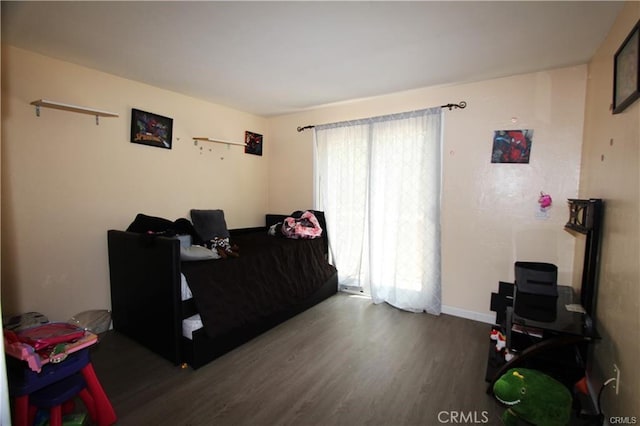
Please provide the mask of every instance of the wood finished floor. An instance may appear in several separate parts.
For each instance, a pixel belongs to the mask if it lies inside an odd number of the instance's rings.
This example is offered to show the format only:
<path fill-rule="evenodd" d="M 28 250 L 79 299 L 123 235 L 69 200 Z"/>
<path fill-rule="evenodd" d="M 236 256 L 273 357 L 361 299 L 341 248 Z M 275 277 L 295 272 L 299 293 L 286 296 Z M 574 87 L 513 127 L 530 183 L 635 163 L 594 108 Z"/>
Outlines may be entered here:
<path fill-rule="evenodd" d="M 374 305 L 368 299 L 338 294 L 205 366 L 197 370 L 180 369 L 123 336 L 112 331 L 102 334 L 100 343 L 92 351 L 93 364 L 119 418 L 118 425 L 433 425 L 450 423 L 450 412 L 474 413 L 479 421 L 486 415 L 486 424 L 497 425 L 503 409 L 486 392 L 485 373 L 489 325 L 446 315 L 436 316 L 403 312 L 387 305 Z"/>

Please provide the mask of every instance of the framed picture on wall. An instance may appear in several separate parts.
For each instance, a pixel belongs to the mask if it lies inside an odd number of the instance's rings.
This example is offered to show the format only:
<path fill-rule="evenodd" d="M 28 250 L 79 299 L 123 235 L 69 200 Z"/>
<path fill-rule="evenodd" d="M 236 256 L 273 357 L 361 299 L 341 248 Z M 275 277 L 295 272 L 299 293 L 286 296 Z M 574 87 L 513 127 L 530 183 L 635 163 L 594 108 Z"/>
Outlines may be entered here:
<path fill-rule="evenodd" d="M 146 145 L 169 149 L 172 149 L 172 131 L 173 119 L 148 112 L 143 111 L 136 109 L 132 109 L 131 120 L 131 142 Z"/>
<path fill-rule="evenodd" d="M 494 131 L 493 144 L 491 158 L 491 163 L 518 163 L 525 164 L 529 163 L 532 145 L 533 129 L 518 129 L 516 130 L 498 130 Z"/>
<path fill-rule="evenodd" d="M 245 153 L 257 155 L 261 156 L 262 154 L 263 140 L 263 136 L 254 132 L 246 131 L 245 134 Z"/>
<path fill-rule="evenodd" d="M 638 21 L 630 33 L 624 41 L 614 56 L 614 73 L 613 96 L 613 115 L 623 111 L 640 97 L 640 21 Z"/>

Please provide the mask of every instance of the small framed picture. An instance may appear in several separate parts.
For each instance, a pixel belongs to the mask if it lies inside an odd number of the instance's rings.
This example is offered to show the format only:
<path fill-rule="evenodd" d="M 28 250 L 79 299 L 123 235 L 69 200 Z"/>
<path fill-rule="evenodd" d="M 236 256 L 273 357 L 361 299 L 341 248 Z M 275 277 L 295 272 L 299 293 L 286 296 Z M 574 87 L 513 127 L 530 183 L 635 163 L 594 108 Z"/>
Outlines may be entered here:
<path fill-rule="evenodd" d="M 257 155 L 262 155 L 263 139 L 263 135 L 247 131 L 245 133 L 245 153 Z"/>
<path fill-rule="evenodd" d="M 640 97 L 640 20 L 638 22 L 624 41 L 614 56 L 613 114 L 617 114 L 622 112 L 636 100 Z"/>
<path fill-rule="evenodd" d="M 169 149 L 172 149 L 172 131 L 173 119 L 148 112 L 143 111 L 136 109 L 132 109 L 131 122 L 131 142 L 146 145 Z"/>
<path fill-rule="evenodd" d="M 493 144 L 491 159 L 491 163 L 518 163 L 525 164 L 529 163 L 531 151 L 533 134 L 533 129 L 520 129 L 516 130 L 498 130 L 494 131 Z"/>

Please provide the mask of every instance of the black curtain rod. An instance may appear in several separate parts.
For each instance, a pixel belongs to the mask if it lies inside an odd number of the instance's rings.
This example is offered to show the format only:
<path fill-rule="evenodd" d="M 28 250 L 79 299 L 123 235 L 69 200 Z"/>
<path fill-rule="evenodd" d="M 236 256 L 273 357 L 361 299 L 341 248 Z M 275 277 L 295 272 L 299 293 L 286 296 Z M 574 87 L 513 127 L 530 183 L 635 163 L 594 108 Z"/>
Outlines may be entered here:
<path fill-rule="evenodd" d="M 451 103 L 439 106 L 442 108 L 447 108 L 451 110 L 455 108 L 464 109 L 467 105 L 466 101 L 460 101 L 459 103 L 455 104 Z M 305 126 L 298 126 L 297 129 L 298 132 L 301 132 L 305 130 L 315 128 L 315 125 L 309 125 Z"/>

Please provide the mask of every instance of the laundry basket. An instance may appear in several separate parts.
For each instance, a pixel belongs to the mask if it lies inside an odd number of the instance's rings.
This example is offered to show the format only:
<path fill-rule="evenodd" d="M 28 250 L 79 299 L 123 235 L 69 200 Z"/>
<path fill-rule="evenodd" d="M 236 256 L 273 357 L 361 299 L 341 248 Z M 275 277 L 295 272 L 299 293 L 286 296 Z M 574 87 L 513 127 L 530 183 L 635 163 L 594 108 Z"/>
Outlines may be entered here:
<path fill-rule="evenodd" d="M 111 320 L 111 313 L 107 310 L 87 310 L 79 313 L 71 317 L 68 322 L 91 332 L 98 334 L 105 332 L 110 328 Z"/>

